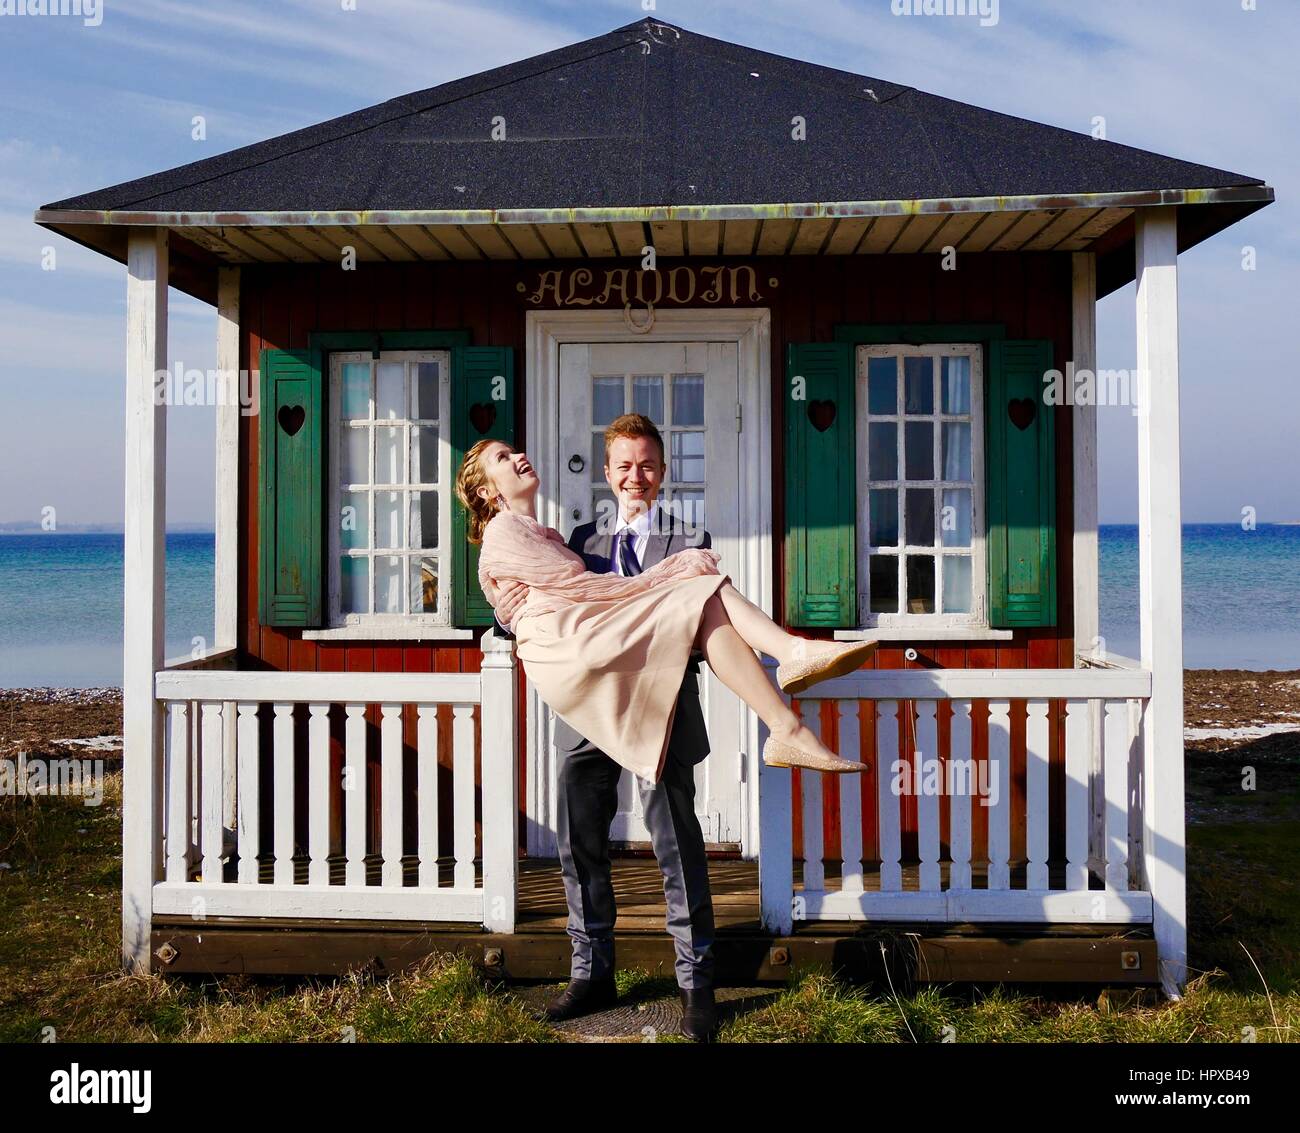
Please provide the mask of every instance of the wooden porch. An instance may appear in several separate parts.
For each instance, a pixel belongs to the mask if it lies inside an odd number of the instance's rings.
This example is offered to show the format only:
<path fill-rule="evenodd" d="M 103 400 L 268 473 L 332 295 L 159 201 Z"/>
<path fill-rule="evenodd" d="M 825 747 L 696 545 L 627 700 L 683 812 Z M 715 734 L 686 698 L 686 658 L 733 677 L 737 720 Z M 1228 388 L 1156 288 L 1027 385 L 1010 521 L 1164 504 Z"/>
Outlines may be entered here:
<path fill-rule="evenodd" d="M 885 921 L 859 926 L 842 921 L 799 921 L 785 934 L 770 933 L 761 926 L 758 863 L 736 859 L 713 859 L 709 865 L 716 929 L 717 980 L 721 986 L 786 981 L 802 965 L 825 964 L 846 979 L 891 981 L 897 989 L 929 982 L 991 982 L 1144 985 L 1157 984 L 1156 943 L 1148 926 L 982 923 L 931 924 Z M 348 920 L 303 920 L 284 917 L 214 918 L 197 929 L 191 918 L 155 918 L 151 944 L 162 970 L 177 973 L 337 974 L 359 966 L 378 972 L 394 972 L 434 951 L 466 954 L 488 975 L 506 980 L 567 980 L 571 953 L 562 880 L 557 861 L 531 860 L 519 863 L 516 932 L 506 935 L 450 922 L 385 923 Z M 619 967 L 642 969 L 669 980 L 673 978 L 673 947 L 664 927 L 665 909 L 660 870 L 651 856 L 615 858 L 612 875 L 617 907 L 616 952 Z M 905 889 L 919 886 L 919 867 L 903 870 Z M 826 868 L 827 878 L 837 888 L 842 871 L 835 864 Z M 1012 871 L 1013 884 L 1024 885 L 1024 869 Z M 795 864 L 796 888 L 802 889 L 802 865 Z"/>

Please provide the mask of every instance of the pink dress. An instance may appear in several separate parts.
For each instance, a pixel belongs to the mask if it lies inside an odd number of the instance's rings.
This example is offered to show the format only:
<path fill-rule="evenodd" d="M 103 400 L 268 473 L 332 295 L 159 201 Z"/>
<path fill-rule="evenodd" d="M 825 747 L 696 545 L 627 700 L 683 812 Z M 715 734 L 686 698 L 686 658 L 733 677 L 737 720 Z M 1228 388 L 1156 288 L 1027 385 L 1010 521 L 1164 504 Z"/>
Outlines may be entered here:
<path fill-rule="evenodd" d="M 676 701 L 705 605 L 728 579 L 716 571 L 720 556 L 712 549 L 690 548 L 673 554 L 634 577 L 590 572 L 558 532 L 529 517 L 503 512 L 492 518 L 485 529 L 477 573 L 485 595 L 495 604 L 498 585 L 513 580 L 529 586 L 528 598 L 509 625 L 517 640 L 517 657 L 542 699 L 580 734 L 638 776 L 658 782 L 662 772 Z"/>

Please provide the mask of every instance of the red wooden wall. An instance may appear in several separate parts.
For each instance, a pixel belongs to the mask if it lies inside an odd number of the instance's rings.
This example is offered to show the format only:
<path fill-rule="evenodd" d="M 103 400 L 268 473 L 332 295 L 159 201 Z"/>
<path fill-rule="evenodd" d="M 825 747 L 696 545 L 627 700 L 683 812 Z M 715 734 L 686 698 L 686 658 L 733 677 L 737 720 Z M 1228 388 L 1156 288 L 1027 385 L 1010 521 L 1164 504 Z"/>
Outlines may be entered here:
<path fill-rule="evenodd" d="M 942 271 L 938 255 L 890 255 L 851 257 L 773 257 L 752 259 L 765 306 L 771 309 L 774 529 L 783 528 L 783 363 L 787 342 L 830 341 L 836 323 L 1002 322 L 1010 338 L 1051 338 L 1058 369 L 1071 357 L 1071 258 L 1047 253 L 988 253 L 959 256 L 956 271 Z M 358 264 L 354 272 L 331 265 L 245 266 L 241 291 L 241 367 L 256 369 L 262 348 L 306 348 L 311 331 L 466 329 L 475 343 L 515 347 L 520 439 L 526 447 L 530 422 L 523 415 L 525 313 L 540 270 L 566 266 L 594 269 L 627 265 L 622 261 L 557 264 L 538 261 Z M 262 626 L 257 622 L 258 538 L 258 418 L 241 416 L 241 564 L 240 583 L 241 667 L 312 671 L 477 672 L 481 655 L 473 643 L 315 642 L 302 640 L 300 631 Z M 918 645 L 919 660 L 905 662 L 902 645 L 879 649 L 876 667 L 1009 668 L 1072 666 L 1072 439 L 1069 407 L 1057 406 L 1057 559 L 1058 624 L 1056 628 L 1018 629 L 1011 641 Z M 1054 705 L 1052 736 L 1053 857 L 1060 850 L 1063 719 Z M 829 857 L 838 843 L 838 793 L 834 775 L 824 778 L 825 844 Z M 1013 705 L 1013 794 L 1024 776 L 1023 709 Z M 661 271 L 675 266 L 743 262 L 719 258 L 699 261 L 660 261 Z M 783 593 L 782 549 L 773 550 L 776 595 Z M 863 744 L 874 743 L 874 723 L 869 704 L 862 720 Z M 828 707 L 823 733 L 836 743 L 835 726 Z M 874 799 L 874 780 L 863 774 L 863 799 Z M 440 750 L 450 751 L 449 720 L 444 720 Z M 874 819 L 868 817 L 863 847 L 870 849 Z M 983 819 L 976 816 L 974 838 L 979 853 Z M 523 799 L 525 762 L 521 736 L 520 795 Z M 800 836 L 796 785 L 796 847 Z M 1013 841 L 1013 857 L 1023 849 Z"/>

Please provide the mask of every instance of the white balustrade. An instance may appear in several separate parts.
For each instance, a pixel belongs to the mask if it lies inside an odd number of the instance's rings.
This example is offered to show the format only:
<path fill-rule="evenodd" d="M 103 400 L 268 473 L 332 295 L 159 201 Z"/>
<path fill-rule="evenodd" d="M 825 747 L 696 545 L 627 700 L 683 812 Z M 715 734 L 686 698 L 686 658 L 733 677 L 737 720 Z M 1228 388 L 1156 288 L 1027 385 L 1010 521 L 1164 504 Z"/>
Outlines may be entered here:
<path fill-rule="evenodd" d="M 510 644 L 485 637 L 483 672 L 463 674 L 254 672 L 168 669 L 156 675 L 156 696 L 165 709 L 164 772 L 160 785 L 165 818 L 164 870 L 152 889 L 154 915 L 456 921 L 482 923 L 496 931 L 513 931 L 517 829 L 515 778 L 515 666 Z M 440 777 L 450 776 L 451 830 L 439 824 Z M 439 711 L 451 737 L 450 750 L 439 756 Z M 405 725 L 414 730 L 414 760 L 408 774 Z M 270 799 L 261 789 L 263 765 L 268 762 Z M 407 839 L 407 803 L 414 809 L 413 836 Z M 475 785 L 476 759 L 481 763 L 484 788 Z M 341 775 L 331 775 L 332 741 Z M 368 777 L 367 751 L 378 781 Z M 269 829 L 263 838 L 263 814 L 268 809 Z"/>
<path fill-rule="evenodd" d="M 1140 795 L 1130 785 L 1138 780 L 1142 710 L 1151 688 L 1148 672 L 1072 668 L 1068 670 L 870 670 L 827 681 L 799 695 L 801 716 L 816 731 L 823 699 L 835 702 L 839 754 L 856 760 L 860 750 L 859 708 L 874 715 L 875 750 L 864 773 L 839 776 L 839 845 L 824 846 L 823 774 L 799 770 L 802 831 L 802 886 L 795 885 L 793 864 L 780 856 L 792 852 L 789 770 L 760 768 L 760 884 L 763 925 L 775 932 L 790 932 L 793 920 L 960 921 L 1150 923 L 1153 905 L 1130 850 L 1141 827 Z M 875 805 L 876 858 L 864 858 L 862 804 L 865 790 Z M 986 813 L 984 852 L 975 858 L 977 814 Z M 1023 769 L 1014 780 L 1024 799 L 1013 800 L 1012 750 L 1024 757 Z M 1097 794 L 1106 800 L 1100 828 L 1090 812 Z M 987 755 L 982 767 L 974 756 L 981 730 Z M 907 795 L 915 798 L 915 825 L 907 819 Z M 1053 759 L 1054 735 L 1060 734 L 1064 749 Z M 1052 827 L 1053 813 L 1063 815 L 1063 830 Z M 1094 762 L 1094 744 L 1101 748 L 1100 769 Z"/>

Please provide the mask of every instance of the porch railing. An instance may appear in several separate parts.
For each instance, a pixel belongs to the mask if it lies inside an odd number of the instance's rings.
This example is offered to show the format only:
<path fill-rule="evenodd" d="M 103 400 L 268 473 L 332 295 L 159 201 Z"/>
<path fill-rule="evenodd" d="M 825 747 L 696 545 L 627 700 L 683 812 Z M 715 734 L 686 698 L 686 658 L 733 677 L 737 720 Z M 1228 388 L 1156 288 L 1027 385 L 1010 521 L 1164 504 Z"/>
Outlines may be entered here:
<path fill-rule="evenodd" d="M 160 780 L 164 838 L 162 878 L 152 886 L 154 915 L 471 922 L 501 933 L 514 931 L 517 845 L 515 666 L 510 643 L 486 636 L 480 673 L 251 672 L 175 669 L 156 674 L 156 696 L 163 709 L 165 767 Z M 440 735 L 451 743 L 440 752 Z"/>
<path fill-rule="evenodd" d="M 865 757 L 867 771 L 834 777 L 760 767 L 760 885 L 763 924 L 774 932 L 789 933 L 795 920 L 960 921 L 1139 923 L 1152 921 L 1152 897 L 1145 880 L 1141 726 L 1151 675 L 1140 671 L 1071 669 L 1007 671 L 943 670 L 863 671 L 818 685 L 797 697 L 804 722 L 819 731 L 822 701 L 832 701 L 836 749 L 847 758 Z M 796 885 L 792 801 L 793 774 L 798 775 L 802 844 L 802 882 Z M 838 810 L 832 813 L 823 788 L 838 792 Z M 838 831 L 837 844 L 825 845 L 826 828 Z M 979 824 L 979 853 L 973 851 L 974 825 Z M 874 743 L 861 730 L 874 728 Z M 874 845 L 864 847 L 864 829 Z"/>

